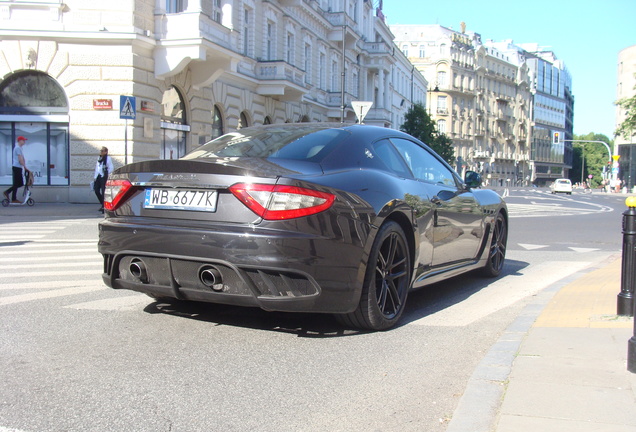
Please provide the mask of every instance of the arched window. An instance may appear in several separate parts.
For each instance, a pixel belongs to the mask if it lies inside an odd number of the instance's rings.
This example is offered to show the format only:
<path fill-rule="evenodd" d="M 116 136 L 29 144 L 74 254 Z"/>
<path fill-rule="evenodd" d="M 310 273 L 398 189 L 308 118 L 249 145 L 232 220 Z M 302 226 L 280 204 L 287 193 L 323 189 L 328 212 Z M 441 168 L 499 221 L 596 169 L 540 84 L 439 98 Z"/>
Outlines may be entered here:
<path fill-rule="evenodd" d="M 239 122 L 237 129 L 239 129 L 247 127 L 250 125 L 248 119 L 248 117 L 245 111 L 244 111 L 240 113 Z"/>
<path fill-rule="evenodd" d="M 177 159 L 186 154 L 186 135 L 190 130 L 186 117 L 185 110 L 185 104 L 179 91 L 174 86 L 164 92 L 162 100 L 162 113 L 161 120 L 162 136 L 161 159 Z"/>
<path fill-rule="evenodd" d="M 212 122 L 212 133 L 211 138 L 213 139 L 218 137 L 224 134 L 224 128 L 223 121 L 220 109 L 215 104 L 214 108 Z"/>
<path fill-rule="evenodd" d="M 264 119 L 263 123 L 264 125 L 268 125 L 272 123 L 270 117 L 268 116 L 267 115 Z"/>
<path fill-rule="evenodd" d="M 7 185 L 12 183 L 11 165 L 13 148 L 18 136 L 25 136 L 28 140 L 23 148 L 27 168 L 33 172 L 35 185 L 68 186 L 70 176 L 69 165 L 69 135 L 68 104 L 64 90 L 51 76 L 38 71 L 23 71 L 9 76 L 0 83 L 0 184 Z"/>

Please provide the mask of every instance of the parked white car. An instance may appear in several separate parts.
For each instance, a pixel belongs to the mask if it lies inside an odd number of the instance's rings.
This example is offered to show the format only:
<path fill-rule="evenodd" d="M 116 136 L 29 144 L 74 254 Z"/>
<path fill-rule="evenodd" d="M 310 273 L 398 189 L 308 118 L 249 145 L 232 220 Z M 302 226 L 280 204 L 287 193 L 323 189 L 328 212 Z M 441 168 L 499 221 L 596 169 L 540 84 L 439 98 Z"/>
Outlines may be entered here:
<path fill-rule="evenodd" d="M 565 193 L 571 196 L 572 192 L 572 184 L 570 180 L 562 178 L 564 179 L 557 179 L 550 185 L 550 189 L 552 194 L 561 193 Z"/>

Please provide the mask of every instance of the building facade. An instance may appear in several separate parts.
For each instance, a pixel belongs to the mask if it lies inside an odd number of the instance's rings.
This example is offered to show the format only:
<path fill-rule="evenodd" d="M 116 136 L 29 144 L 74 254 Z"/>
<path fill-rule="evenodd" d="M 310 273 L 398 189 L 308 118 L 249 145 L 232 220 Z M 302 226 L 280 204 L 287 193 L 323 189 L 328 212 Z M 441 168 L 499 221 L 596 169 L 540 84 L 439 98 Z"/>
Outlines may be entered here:
<path fill-rule="evenodd" d="M 636 130 L 629 137 L 621 136 L 615 136 L 615 151 L 620 157 L 615 172 L 618 178 L 622 180 L 623 186 L 628 188 L 628 190 L 633 190 L 636 185 Z M 617 100 L 629 98 L 636 96 L 636 45 L 633 45 L 620 51 L 618 55 L 617 70 Z M 616 128 L 626 119 L 626 113 L 625 109 L 617 105 L 616 110 Z"/>
<path fill-rule="evenodd" d="M 560 177 L 567 177 L 572 163 L 572 144 L 564 140 L 572 139 L 573 100 L 570 77 L 562 63 L 550 53 L 542 53 L 536 48 L 533 52 L 515 45 L 510 41 L 497 42 L 483 41 L 480 34 L 467 31 L 463 22 L 459 31 L 437 25 L 391 25 L 397 45 L 430 82 L 427 102 L 429 111 L 440 132 L 448 135 L 453 141 L 458 159 L 458 172 L 468 168 L 479 171 L 491 185 L 544 185 Z M 556 133 L 559 140 L 553 142 Z"/>
<path fill-rule="evenodd" d="M 116 165 L 156 158 L 177 158 L 218 135 L 252 125 L 289 122 L 355 122 L 351 101 L 370 101 L 374 103 L 364 123 L 399 128 L 411 104 L 425 101 L 428 82 L 393 44 L 393 35 L 385 23 L 381 8 L 366 0 L 135 0 L 107 3 L 95 0 L 68 0 L 0 1 L 0 184 L 11 183 L 11 151 L 19 134 L 29 138 L 24 149 L 29 169 L 35 173 L 34 199 L 41 201 L 95 202 L 89 187 L 99 148 L 107 146 Z"/>

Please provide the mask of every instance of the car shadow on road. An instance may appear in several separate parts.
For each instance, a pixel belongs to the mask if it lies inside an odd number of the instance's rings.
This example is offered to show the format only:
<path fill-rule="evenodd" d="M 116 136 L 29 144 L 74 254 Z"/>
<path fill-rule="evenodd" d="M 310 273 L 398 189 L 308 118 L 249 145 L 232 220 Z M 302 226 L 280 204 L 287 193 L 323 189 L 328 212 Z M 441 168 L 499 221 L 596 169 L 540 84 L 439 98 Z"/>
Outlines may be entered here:
<path fill-rule="evenodd" d="M 506 259 L 501 275 L 496 278 L 482 277 L 478 270 L 436 283 L 411 292 L 409 296 L 404 314 L 399 325 L 405 325 L 409 323 L 439 312 L 463 301 L 501 278 L 521 276 L 521 271 L 530 264 L 526 262 Z"/>
<path fill-rule="evenodd" d="M 306 338 L 324 338 L 350 336 L 369 332 L 352 329 L 347 329 L 338 323 L 332 315 L 324 314 L 270 312 L 257 308 L 174 300 L 154 302 L 145 307 L 144 311 L 151 314 L 164 314 L 202 321 L 217 325 L 221 325 L 271 331 L 290 334 Z"/>
<path fill-rule="evenodd" d="M 143 309 L 148 314 L 163 314 L 201 321 L 220 326 L 231 326 L 284 333 L 306 338 L 323 338 L 352 336 L 371 333 L 369 332 L 345 327 L 329 314 L 269 312 L 256 308 L 176 300 L 169 300 L 152 302 Z M 407 301 L 405 313 L 396 328 L 445 309 L 464 300 L 500 278 L 520 275 L 519 271 L 528 266 L 527 262 L 507 260 L 501 275 L 496 279 L 481 277 L 472 272 L 411 292 Z"/>

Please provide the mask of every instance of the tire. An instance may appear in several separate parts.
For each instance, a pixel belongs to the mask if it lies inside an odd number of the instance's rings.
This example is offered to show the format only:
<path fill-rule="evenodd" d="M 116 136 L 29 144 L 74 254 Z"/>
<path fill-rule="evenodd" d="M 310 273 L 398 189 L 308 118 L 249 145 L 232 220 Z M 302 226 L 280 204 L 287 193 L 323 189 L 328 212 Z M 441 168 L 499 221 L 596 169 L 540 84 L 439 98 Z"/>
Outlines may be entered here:
<path fill-rule="evenodd" d="M 2 206 L 4 207 L 8 207 L 9 205 L 9 200 L 7 199 L 3 199 L 2 202 Z"/>
<path fill-rule="evenodd" d="M 31 198 L 30 197 L 27 201 L 27 205 L 29 206 L 33 206 L 35 203 L 33 199 Z"/>
<path fill-rule="evenodd" d="M 389 329 L 397 323 L 403 313 L 410 284 L 411 272 L 411 259 L 405 234 L 397 223 L 390 221 L 381 227 L 374 242 L 370 254 L 359 304 L 353 313 L 336 315 L 337 319 L 343 324 L 359 329 L 379 331 Z"/>
<path fill-rule="evenodd" d="M 508 229 L 506 220 L 502 213 L 499 213 L 496 218 L 493 224 L 492 237 L 489 249 L 487 263 L 482 269 L 482 274 L 487 277 L 496 277 L 500 275 L 504 265 L 507 241 Z"/>

